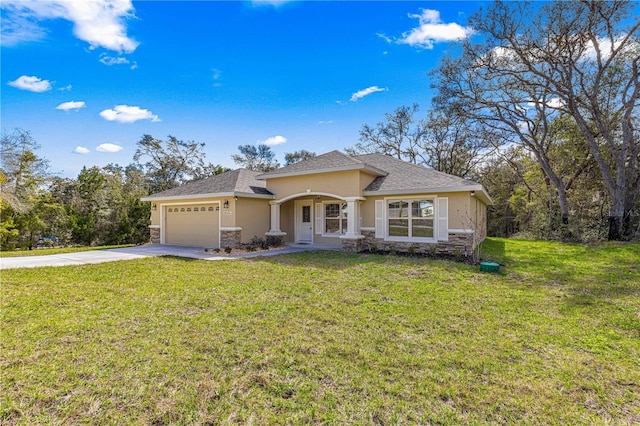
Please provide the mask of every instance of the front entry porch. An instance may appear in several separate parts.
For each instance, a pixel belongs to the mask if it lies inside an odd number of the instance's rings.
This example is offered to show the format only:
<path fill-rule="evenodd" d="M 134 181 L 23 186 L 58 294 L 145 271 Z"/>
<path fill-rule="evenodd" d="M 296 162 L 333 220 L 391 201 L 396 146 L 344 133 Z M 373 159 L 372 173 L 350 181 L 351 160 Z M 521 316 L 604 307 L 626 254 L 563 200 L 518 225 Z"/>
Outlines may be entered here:
<path fill-rule="evenodd" d="M 306 192 L 301 194 L 295 194 L 279 200 L 271 201 L 271 228 L 266 234 L 267 238 L 287 244 L 311 244 L 342 249 L 348 251 L 356 252 L 364 250 L 364 237 L 360 231 L 360 205 L 364 197 L 342 197 L 334 194 Z"/>

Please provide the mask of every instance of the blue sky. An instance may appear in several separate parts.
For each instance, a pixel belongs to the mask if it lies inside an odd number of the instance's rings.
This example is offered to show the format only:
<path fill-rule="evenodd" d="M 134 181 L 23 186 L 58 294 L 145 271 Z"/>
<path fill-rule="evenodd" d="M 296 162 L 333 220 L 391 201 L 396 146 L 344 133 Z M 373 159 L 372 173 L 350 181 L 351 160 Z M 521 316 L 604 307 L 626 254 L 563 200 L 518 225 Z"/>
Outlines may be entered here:
<path fill-rule="evenodd" d="M 171 134 L 181 140 L 205 142 L 207 161 L 235 168 L 231 156 L 241 144 L 270 143 L 281 163 L 285 153 L 305 149 L 319 154 L 357 144 L 361 126 L 384 121 L 384 114 L 400 106 L 418 102 L 424 114 L 432 96 L 428 74 L 446 53 L 456 53 L 457 41 L 474 33 L 466 25 L 467 17 L 480 7 L 481 2 L 360 1 L 288 1 L 270 2 L 196 1 L 191 2 L 106 0 L 84 1 L 2 1 L 1 92 L 2 131 L 29 130 L 42 147 L 38 154 L 50 160 L 52 171 L 68 177 L 76 177 L 83 165 L 130 164 L 140 137 L 146 133 L 162 139 Z"/>

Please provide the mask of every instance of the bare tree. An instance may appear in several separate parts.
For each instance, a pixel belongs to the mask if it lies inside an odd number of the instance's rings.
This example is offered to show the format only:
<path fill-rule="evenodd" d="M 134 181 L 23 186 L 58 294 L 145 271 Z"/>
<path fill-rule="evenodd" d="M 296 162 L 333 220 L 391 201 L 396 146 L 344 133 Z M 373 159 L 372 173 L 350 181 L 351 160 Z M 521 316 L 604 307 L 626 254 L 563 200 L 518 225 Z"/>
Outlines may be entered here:
<path fill-rule="evenodd" d="M 497 148 L 502 142 L 502 137 L 480 123 L 473 122 L 459 115 L 451 114 L 439 109 L 429 112 L 428 118 L 424 123 L 424 136 L 420 144 L 421 155 L 426 165 L 436 170 L 462 177 L 475 177 L 479 168 L 487 159 L 493 155 Z"/>
<path fill-rule="evenodd" d="M 406 106 L 398 107 L 394 112 L 385 114 L 386 122 L 380 122 L 374 127 L 364 124 L 360 132 L 360 142 L 351 148 L 346 148 L 347 153 L 352 155 L 378 152 L 417 164 L 425 163 L 420 147 L 425 133 L 424 121 L 415 121 L 414 117 L 419 109 L 418 104 L 414 104 L 410 107 Z"/>
<path fill-rule="evenodd" d="M 636 4 L 619 0 L 606 2 L 586 0 L 548 3 L 535 9 L 529 4 L 518 2 L 495 2 L 472 18 L 470 24 L 484 36 L 484 44 L 474 44 L 466 41 L 462 58 L 446 60 L 437 72 L 440 99 L 456 106 L 459 113 L 470 115 L 497 127 L 509 129 L 516 136 L 515 140 L 533 152 L 545 174 L 557 189 L 564 221 L 566 210 L 566 184 L 556 172 L 547 155 L 550 142 L 549 123 L 565 113 L 573 118 L 599 169 L 610 199 L 609 212 L 609 239 L 623 239 L 631 234 L 630 214 L 638 206 L 638 166 L 640 151 L 640 140 L 635 122 L 640 95 L 640 43 L 638 39 L 640 21 L 633 18 Z"/>

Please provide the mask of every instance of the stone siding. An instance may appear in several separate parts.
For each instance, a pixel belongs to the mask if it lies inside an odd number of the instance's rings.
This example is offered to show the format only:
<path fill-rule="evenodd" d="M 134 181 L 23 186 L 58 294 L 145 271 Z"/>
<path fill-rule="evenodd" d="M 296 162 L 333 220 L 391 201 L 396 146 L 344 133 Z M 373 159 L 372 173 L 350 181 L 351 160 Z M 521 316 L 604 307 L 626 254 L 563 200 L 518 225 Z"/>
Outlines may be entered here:
<path fill-rule="evenodd" d="M 365 242 L 365 238 L 341 238 L 341 246 L 343 251 L 356 253 L 364 251 L 368 249 L 368 245 Z"/>
<path fill-rule="evenodd" d="M 241 230 L 236 230 L 232 231 L 220 230 L 220 248 L 224 249 L 229 247 L 233 249 L 237 249 L 241 248 Z"/>
<path fill-rule="evenodd" d="M 361 231 L 365 238 L 362 240 L 362 249 L 358 251 L 368 250 L 375 251 L 385 251 L 408 252 L 419 254 L 444 255 L 451 255 L 469 257 L 473 255 L 473 234 L 469 233 L 449 233 L 449 241 L 440 241 L 436 243 L 409 242 L 401 241 L 386 241 L 381 238 L 375 238 L 375 231 Z M 344 240 L 343 242 L 343 250 L 345 249 Z"/>
<path fill-rule="evenodd" d="M 150 230 L 150 240 L 151 244 L 160 244 L 161 242 L 161 232 L 160 228 L 149 228 Z"/>

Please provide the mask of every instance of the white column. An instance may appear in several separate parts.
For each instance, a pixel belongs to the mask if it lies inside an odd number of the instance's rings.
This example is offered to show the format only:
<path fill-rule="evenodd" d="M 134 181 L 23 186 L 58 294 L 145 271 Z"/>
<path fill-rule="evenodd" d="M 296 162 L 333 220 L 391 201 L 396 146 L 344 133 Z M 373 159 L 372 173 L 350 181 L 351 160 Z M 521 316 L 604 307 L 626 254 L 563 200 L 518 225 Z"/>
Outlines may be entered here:
<path fill-rule="evenodd" d="M 347 230 L 344 236 L 347 238 L 357 238 L 361 237 L 359 223 L 359 201 L 356 199 L 347 199 Z"/>
<path fill-rule="evenodd" d="M 280 230 L 280 203 L 274 201 L 270 201 L 271 213 L 270 230 L 265 234 L 267 235 L 274 236 L 287 235 Z"/>

